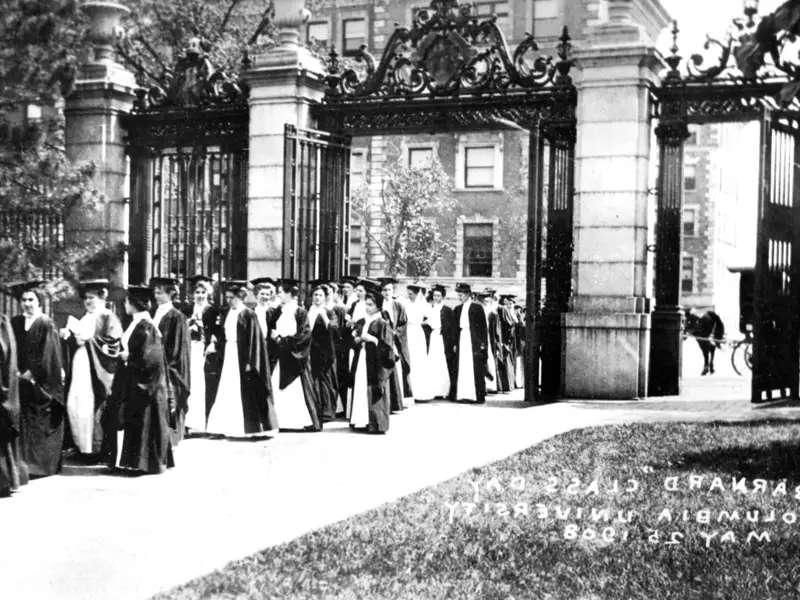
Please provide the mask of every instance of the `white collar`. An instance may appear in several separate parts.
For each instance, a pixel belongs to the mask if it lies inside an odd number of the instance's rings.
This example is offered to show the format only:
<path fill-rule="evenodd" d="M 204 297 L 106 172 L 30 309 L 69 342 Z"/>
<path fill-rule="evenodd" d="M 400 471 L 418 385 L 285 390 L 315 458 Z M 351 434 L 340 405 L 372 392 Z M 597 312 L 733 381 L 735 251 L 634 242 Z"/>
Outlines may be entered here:
<path fill-rule="evenodd" d="M 162 315 L 162 316 L 168 312 L 173 306 L 171 302 L 166 302 L 168 303 L 160 304 L 158 305 L 155 312 L 156 315 Z"/>
<path fill-rule="evenodd" d="M 147 311 L 141 311 L 133 314 L 132 317 L 132 325 L 134 325 L 140 321 L 144 320 L 149 321 L 152 319 Z"/>

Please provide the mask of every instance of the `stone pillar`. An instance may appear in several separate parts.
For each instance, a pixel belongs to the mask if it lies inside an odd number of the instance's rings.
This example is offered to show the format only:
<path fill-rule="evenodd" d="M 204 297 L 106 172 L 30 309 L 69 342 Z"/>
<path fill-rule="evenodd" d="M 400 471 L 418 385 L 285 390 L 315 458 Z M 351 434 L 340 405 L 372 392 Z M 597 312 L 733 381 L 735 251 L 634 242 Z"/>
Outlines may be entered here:
<path fill-rule="evenodd" d="M 572 310 L 565 315 L 564 395 L 573 398 L 609 398 L 632 399 L 646 396 L 650 336 L 649 293 L 646 276 L 648 175 L 650 151 L 649 85 L 655 82 L 663 64 L 654 48 L 656 36 L 669 22 L 668 15 L 657 0 L 614 0 L 607 20 L 591 21 L 584 36 L 586 46 L 575 55 L 582 74 L 578 89 L 578 125 L 576 153 L 576 181 L 574 281 Z"/>
<path fill-rule="evenodd" d="M 109 246 L 128 241 L 127 171 L 124 135 L 119 118 L 131 109 L 136 85 L 133 74 L 115 60 L 113 42 L 120 25 L 120 19 L 130 11 L 125 6 L 113 2 L 87 1 L 80 6 L 90 19 L 88 40 L 92 46 L 92 53 L 87 62 L 80 67 L 73 91 L 65 101 L 65 143 L 67 157 L 75 164 L 94 163 L 96 168 L 94 179 L 95 188 L 105 199 L 96 211 L 83 211 L 71 215 L 65 224 L 65 238 L 70 241 L 100 240 Z M 127 266 L 123 265 L 112 278 L 114 288 L 127 283 Z M 118 294 L 112 293 L 112 298 L 118 301 Z"/>
<path fill-rule="evenodd" d="M 282 269 L 284 169 L 285 155 L 284 134 L 286 123 L 301 128 L 313 128 L 314 124 L 310 112 L 311 105 L 321 100 L 324 92 L 324 71 L 322 63 L 300 44 L 302 25 L 310 18 L 304 0 L 275 0 L 275 8 L 280 44 L 261 55 L 254 56 L 244 77 L 250 86 L 250 100 L 248 202 L 248 277 L 267 276 L 281 276 Z"/>

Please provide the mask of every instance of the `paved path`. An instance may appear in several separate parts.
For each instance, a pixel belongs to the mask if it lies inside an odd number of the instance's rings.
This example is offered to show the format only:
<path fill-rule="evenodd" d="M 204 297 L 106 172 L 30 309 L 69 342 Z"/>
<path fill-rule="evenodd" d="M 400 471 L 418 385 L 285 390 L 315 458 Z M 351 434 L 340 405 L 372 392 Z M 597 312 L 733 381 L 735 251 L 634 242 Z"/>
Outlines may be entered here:
<path fill-rule="evenodd" d="M 724 379 L 698 381 L 712 400 L 700 401 L 689 397 L 637 402 L 565 402 L 537 407 L 524 405 L 518 393 L 475 406 L 439 402 L 416 406 L 393 418 L 388 436 L 370 436 L 351 433 L 344 423 L 337 423 L 320 433 L 280 434 L 276 439 L 256 442 L 192 439 L 184 441 L 176 451 L 177 467 L 164 475 L 135 478 L 108 476 L 88 468 L 70 467 L 61 475 L 33 482 L 11 498 L 0 501 L 0 570 L 4 598 L 22 599 L 142 599 L 220 567 L 230 561 L 371 508 L 462 473 L 472 467 L 495 461 L 564 431 L 587 426 L 638 421 L 774 418 L 800 418 L 800 409 L 791 407 L 756 409 L 728 389 Z"/>

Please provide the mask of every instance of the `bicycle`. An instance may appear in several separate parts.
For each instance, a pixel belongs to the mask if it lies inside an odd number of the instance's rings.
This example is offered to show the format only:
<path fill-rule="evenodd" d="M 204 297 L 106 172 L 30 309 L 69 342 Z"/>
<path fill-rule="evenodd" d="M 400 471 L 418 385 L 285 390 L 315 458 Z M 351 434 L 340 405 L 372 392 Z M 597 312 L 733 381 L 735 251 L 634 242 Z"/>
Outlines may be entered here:
<path fill-rule="evenodd" d="M 732 349 L 731 356 L 731 364 L 736 374 L 742 376 L 744 368 L 740 370 L 741 362 L 752 372 L 752 361 L 753 349 L 752 347 L 753 339 L 751 334 L 747 333 L 745 338 L 731 342 Z M 737 358 L 741 353 L 741 358 Z"/>

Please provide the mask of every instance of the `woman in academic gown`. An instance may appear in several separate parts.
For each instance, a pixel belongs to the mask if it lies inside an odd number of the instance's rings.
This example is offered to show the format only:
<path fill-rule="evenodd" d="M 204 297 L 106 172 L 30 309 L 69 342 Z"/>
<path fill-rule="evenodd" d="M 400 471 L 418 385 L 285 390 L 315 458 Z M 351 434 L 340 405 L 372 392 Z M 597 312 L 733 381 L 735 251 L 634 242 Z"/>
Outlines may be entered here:
<path fill-rule="evenodd" d="M 330 294 L 329 286 L 318 283 L 312 287 L 311 305 L 308 311 L 307 319 L 310 329 L 311 340 L 310 345 L 310 367 L 311 381 L 314 395 L 317 401 L 317 413 L 322 422 L 335 420 L 337 409 L 338 392 L 336 364 L 335 335 L 339 328 L 337 316 L 331 308 L 327 306 L 326 302 Z"/>
<path fill-rule="evenodd" d="M 116 428 L 110 425 L 107 409 L 120 349 L 120 339 L 123 332 L 119 319 L 106 305 L 109 282 L 105 279 L 95 279 L 80 282 L 79 291 L 86 313 L 78 320 L 69 319 L 68 326 L 61 330 L 61 336 L 66 342 L 71 359 L 68 379 L 67 410 L 72 438 L 80 453 L 97 457 L 102 462 L 108 462 L 110 452 L 114 445 L 113 440 L 117 434 Z"/>
<path fill-rule="evenodd" d="M 431 374 L 427 358 L 427 346 L 425 333 L 423 325 L 428 317 L 430 308 L 425 299 L 425 289 L 418 285 L 407 285 L 408 304 L 406 304 L 407 328 L 406 332 L 408 345 L 409 369 L 409 382 L 415 398 L 426 400 L 432 397 L 428 389 L 431 382 Z"/>
<path fill-rule="evenodd" d="M 170 421 L 175 420 L 176 404 L 168 397 L 166 359 L 160 333 L 154 324 L 147 309 L 152 292 L 150 288 L 141 286 L 129 286 L 125 303 L 125 311 L 132 319 L 122 336 L 119 367 L 114 380 L 114 401 L 120 408 L 120 426 L 124 433 L 123 442 L 118 464 L 120 468 L 140 473 L 159 474 L 174 466 Z"/>
<path fill-rule="evenodd" d="M 428 314 L 427 323 L 430 328 L 430 340 L 427 357 L 429 383 L 427 389 L 428 399 L 449 397 L 451 389 L 451 382 L 450 369 L 446 349 L 446 344 L 451 344 L 452 334 L 452 310 L 443 303 L 445 288 L 441 286 L 434 286 L 431 293 L 432 299 L 432 304 Z"/>
<path fill-rule="evenodd" d="M 250 282 L 253 287 L 253 293 L 256 299 L 256 305 L 254 309 L 262 335 L 266 341 L 267 349 L 269 360 L 270 372 L 274 372 L 277 363 L 278 351 L 271 334 L 271 329 L 274 325 L 275 313 L 279 303 L 276 297 L 276 288 L 275 281 L 271 278 L 267 277 L 255 278 Z"/>
<path fill-rule="evenodd" d="M 332 282 L 328 285 L 331 291 L 328 297 L 327 306 L 334 316 L 335 325 L 332 330 L 332 334 L 335 352 L 335 370 L 337 389 L 337 398 L 335 410 L 336 415 L 344 415 L 346 411 L 350 375 L 349 370 L 349 355 L 352 339 L 349 333 L 347 318 L 348 307 L 340 286 L 338 282 Z"/>
<path fill-rule="evenodd" d="M 217 351 L 222 361 L 217 395 L 210 411 L 207 426 L 207 432 L 240 438 L 260 435 L 278 429 L 278 422 L 273 401 L 273 393 L 266 344 L 259 327 L 254 311 L 247 307 L 243 301 L 248 295 L 246 281 L 231 280 L 223 283 L 227 305 L 219 316 L 216 329 Z"/>
<path fill-rule="evenodd" d="M 459 331 L 456 347 L 456 382 L 454 399 L 484 404 L 486 392 L 485 386 L 488 355 L 487 345 L 488 339 L 488 330 L 486 317 L 482 306 L 470 299 L 471 291 L 468 284 L 460 283 L 455 287 L 461 304 L 454 309 L 454 319 Z"/>
<path fill-rule="evenodd" d="M 398 359 L 395 365 L 395 375 L 390 384 L 391 395 L 390 407 L 393 412 L 401 411 L 413 404 L 412 390 L 409 379 L 410 368 L 407 332 L 407 314 L 403 305 L 394 298 L 394 286 L 398 280 L 388 277 L 379 278 L 382 298 L 382 318 L 389 323 L 393 333 L 394 351 Z"/>
<path fill-rule="evenodd" d="M 207 412 L 216 391 L 216 348 L 211 343 L 219 311 L 212 305 L 213 287 L 211 279 L 201 275 L 196 275 L 189 280 L 193 290 L 193 302 L 186 305 L 185 312 L 190 339 L 190 391 L 187 403 L 185 426 L 190 432 L 199 433 L 204 432 L 206 428 Z"/>
<path fill-rule="evenodd" d="M 281 304 L 276 313 L 275 322 L 271 335 L 278 349 L 278 361 L 275 372 L 271 373 L 275 407 L 281 430 L 321 430 L 321 424 L 317 410 L 317 403 L 312 384 L 309 357 L 311 341 L 311 331 L 306 310 L 298 305 L 299 283 L 293 280 L 286 279 L 278 281 L 277 292 Z"/>
<path fill-rule="evenodd" d="M 354 354 L 352 365 L 352 380 L 350 425 L 355 429 L 363 429 L 370 433 L 385 433 L 389 429 L 390 407 L 390 395 L 389 382 L 393 377 L 395 358 L 393 333 L 387 322 L 382 317 L 381 307 L 382 299 L 379 289 L 373 288 L 366 291 L 365 302 L 366 316 L 355 323 L 353 328 Z"/>
<path fill-rule="evenodd" d="M 16 340 L 21 414 L 21 439 L 23 458 L 31 476 L 48 476 L 59 472 L 61 468 L 61 454 L 64 436 L 65 404 L 63 380 L 64 376 L 61 343 L 58 332 L 52 320 L 42 312 L 44 293 L 40 282 L 27 282 L 12 287 L 23 309 L 23 314 L 13 317 L 12 324 Z"/>
<path fill-rule="evenodd" d="M 27 466 L 22 460 L 20 442 L 20 408 L 17 369 L 17 359 L 15 338 L 10 321 L 5 314 L 0 314 L 0 497 L 6 497 L 28 482 Z"/>
<path fill-rule="evenodd" d="M 498 318 L 500 326 L 501 340 L 504 362 L 504 367 L 507 377 L 508 391 L 515 389 L 516 351 L 516 317 L 513 312 L 513 295 L 502 295 L 500 298 L 500 303 L 498 307 Z"/>
<path fill-rule="evenodd" d="M 526 338 L 524 308 L 518 306 L 514 306 L 514 310 L 516 318 L 515 329 L 515 342 L 516 364 L 515 372 L 516 380 L 516 388 L 524 388 L 524 363 Z"/>
<path fill-rule="evenodd" d="M 190 387 L 191 376 L 190 357 L 190 336 L 186 318 L 182 312 L 175 307 L 174 302 L 178 294 L 178 282 L 172 278 L 152 278 L 150 284 L 156 304 L 152 319 L 161 334 L 167 366 L 167 393 L 176 406 L 175 421 L 173 425 L 172 442 L 175 447 L 183 439 Z"/>

